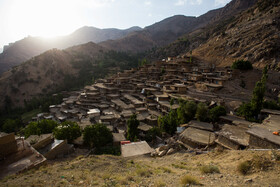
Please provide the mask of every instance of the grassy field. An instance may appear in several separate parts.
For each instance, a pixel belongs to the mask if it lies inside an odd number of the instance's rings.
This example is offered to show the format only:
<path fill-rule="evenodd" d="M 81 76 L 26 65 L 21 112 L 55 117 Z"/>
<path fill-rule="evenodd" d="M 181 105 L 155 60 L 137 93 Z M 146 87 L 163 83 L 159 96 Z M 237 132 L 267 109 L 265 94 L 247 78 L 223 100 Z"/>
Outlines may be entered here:
<path fill-rule="evenodd" d="M 213 152 L 206 154 L 197 155 L 188 153 L 178 153 L 160 158 L 142 157 L 132 158 L 126 159 L 118 156 L 104 155 L 99 156 L 93 155 L 88 157 L 80 156 L 51 161 L 38 169 L 33 169 L 17 175 L 12 175 L 5 178 L 0 181 L 0 186 L 159 186 L 182 186 L 193 185 L 216 186 L 246 186 L 250 185 L 259 186 L 279 186 L 280 164 L 277 160 L 280 153 L 276 153 L 269 151 L 262 152 L 246 151 L 224 151 L 222 152 Z M 251 167 L 245 174 L 240 172 L 240 164 L 246 161 L 251 162 Z M 210 172 L 204 168 L 214 168 L 214 172 Z"/>

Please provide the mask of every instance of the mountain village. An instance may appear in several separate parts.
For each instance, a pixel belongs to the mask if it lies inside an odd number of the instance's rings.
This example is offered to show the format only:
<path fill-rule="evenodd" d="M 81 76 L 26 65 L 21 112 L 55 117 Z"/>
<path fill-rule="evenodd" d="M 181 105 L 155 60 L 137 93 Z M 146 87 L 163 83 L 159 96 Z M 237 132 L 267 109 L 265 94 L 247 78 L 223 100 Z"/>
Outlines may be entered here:
<path fill-rule="evenodd" d="M 151 64 L 145 64 L 140 67 L 124 71 L 104 79 L 97 79 L 93 85 L 87 86 L 82 90 L 69 93 L 60 105 L 53 105 L 49 106 L 50 113 L 41 113 L 31 120 L 51 119 L 60 122 L 67 120 L 77 122 L 82 129 L 92 124 L 99 123 L 106 125 L 113 135 L 113 144 L 121 147 L 121 156 L 127 158 L 141 155 L 160 156 L 169 155 L 178 151 L 193 152 L 200 154 L 213 150 L 218 147 L 224 149 L 236 150 L 251 149 L 280 149 L 280 136 L 274 134 L 279 131 L 280 111 L 263 109 L 260 118 L 264 119 L 262 124 L 253 123 L 235 115 L 235 107 L 228 103 L 242 102 L 242 98 L 219 94 L 218 90 L 222 89 L 224 84 L 235 76 L 236 72 L 230 68 L 221 68 L 201 63 L 189 56 L 184 55 L 173 58 L 169 57 Z M 0 133 L 0 151 L 1 155 L 0 177 L 42 165 L 46 161 L 67 156 L 83 146 L 83 138 L 79 137 L 70 144 L 65 140 L 55 140 L 52 134 L 32 135 L 26 139 L 10 134 Z M 191 100 L 197 103 L 206 103 L 210 109 L 218 105 L 227 107 L 227 115 L 219 117 L 218 123 L 210 123 L 193 120 L 186 124 L 180 124 L 174 136 L 166 134 L 162 137 L 156 137 L 155 141 L 149 142 L 143 141 L 146 133 L 154 127 L 158 126 L 158 118 L 167 114 L 171 111 L 179 108 L 179 100 Z M 127 120 L 135 113 L 140 123 L 138 129 L 140 133 L 137 141 L 131 142 L 126 139 L 127 127 Z"/>

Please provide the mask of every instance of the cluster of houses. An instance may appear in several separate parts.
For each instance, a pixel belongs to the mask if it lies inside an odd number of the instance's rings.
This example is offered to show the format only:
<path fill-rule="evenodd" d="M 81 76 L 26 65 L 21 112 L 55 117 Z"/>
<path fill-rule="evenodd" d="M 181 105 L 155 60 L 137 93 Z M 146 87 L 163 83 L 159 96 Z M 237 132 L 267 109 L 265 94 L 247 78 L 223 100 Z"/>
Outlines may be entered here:
<path fill-rule="evenodd" d="M 204 84 L 209 90 L 213 90 L 222 88 L 224 82 L 231 78 L 233 72 L 229 69 L 218 69 L 213 66 L 200 65 L 193 63 L 189 57 L 183 57 L 164 61 L 159 61 L 153 64 L 147 64 L 141 67 L 128 70 L 117 74 L 106 79 L 98 79 L 95 84 L 85 87 L 81 92 L 75 92 L 69 97 L 64 99 L 64 102 L 60 105 L 50 106 L 50 114 L 39 116 L 48 119 L 53 119 L 58 121 L 71 120 L 78 122 L 83 129 L 88 124 L 100 122 L 108 126 L 113 132 L 122 133 L 126 131 L 126 121 L 135 112 L 140 123 L 139 129 L 145 131 L 157 125 L 157 118 L 161 115 L 166 115 L 171 109 L 176 109 L 180 106 L 177 103 L 170 105 L 171 98 L 191 98 L 188 95 L 188 90 L 195 87 L 195 84 Z"/>
<path fill-rule="evenodd" d="M 158 125 L 158 117 L 168 114 L 169 110 L 179 108 L 179 103 L 170 104 L 171 99 L 190 99 L 201 102 L 212 101 L 211 106 L 213 103 L 214 97 L 203 97 L 204 93 L 198 92 L 195 95 L 193 91 L 199 85 L 204 87 L 208 93 L 222 88 L 224 83 L 228 80 L 232 78 L 234 72 L 230 69 L 224 68 L 219 69 L 212 65 L 208 66 L 194 62 L 191 57 L 182 56 L 174 59 L 168 58 L 168 59 L 121 72 L 106 79 L 98 79 L 95 84 L 85 87 L 82 91 L 72 92 L 69 97 L 63 99 L 63 103 L 59 105 L 53 105 L 49 107 L 50 113 L 46 114 L 40 114 L 33 120 L 50 119 L 62 122 L 66 120 L 75 121 L 82 129 L 89 125 L 96 123 L 104 123 L 112 133 L 115 145 L 121 145 L 122 156 L 126 157 L 152 153 L 153 149 L 145 141 L 121 144 L 126 141 L 125 135 L 127 128 L 126 123 L 130 116 L 135 113 L 140 123 L 138 128 L 140 132 L 140 140 L 152 128 Z M 262 124 L 255 124 L 233 115 L 221 116 L 219 123 L 214 126 L 211 123 L 201 122 L 195 120 L 191 121 L 187 124 L 183 124 L 178 128 L 176 141 L 182 146 L 188 149 L 202 149 L 206 147 L 210 149 L 219 146 L 228 149 L 263 148 L 264 149 L 280 149 L 280 136 L 276 135 L 280 128 L 280 111 L 266 110 L 262 110 L 262 114 L 267 117 Z M 67 153 L 71 150 L 73 146 L 64 141 L 54 140 L 51 134 L 50 135 L 32 136 L 25 141 L 29 148 L 35 149 L 34 154 L 40 155 L 43 159 L 51 159 L 63 153 Z M 74 144 L 79 145 L 83 143 L 82 136 L 74 141 Z M 0 135 L 0 149 L 3 144 Z M 163 145 L 165 141 L 161 139 Z"/>

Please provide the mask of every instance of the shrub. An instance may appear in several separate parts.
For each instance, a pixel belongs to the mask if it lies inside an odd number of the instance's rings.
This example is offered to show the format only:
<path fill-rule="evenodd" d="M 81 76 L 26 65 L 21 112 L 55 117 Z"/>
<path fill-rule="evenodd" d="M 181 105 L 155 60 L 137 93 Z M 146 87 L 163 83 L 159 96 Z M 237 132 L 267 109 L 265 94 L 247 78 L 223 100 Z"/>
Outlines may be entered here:
<path fill-rule="evenodd" d="M 112 134 L 108 128 L 103 124 L 98 123 L 93 125 L 85 127 L 83 134 L 83 136 L 84 144 L 90 147 L 94 147 L 99 148 L 113 142 L 113 138 Z M 106 150 L 109 152 L 110 152 L 110 150 Z M 113 151 L 111 150 L 111 152 L 115 152 Z"/>
<path fill-rule="evenodd" d="M 218 121 L 220 116 L 222 116 L 226 115 L 226 111 L 225 107 L 221 106 L 217 106 L 213 108 L 209 111 L 209 117 L 212 122 L 216 122 Z"/>
<path fill-rule="evenodd" d="M 209 174 L 216 173 L 220 173 L 219 168 L 217 166 L 211 165 L 205 165 L 206 166 L 202 166 L 200 169 L 200 170 L 202 174 L 206 174 L 211 173 Z"/>
<path fill-rule="evenodd" d="M 27 138 L 31 135 L 39 135 L 48 133 L 52 133 L 52 132 L 58 125 L 59 124 L 55 121 L 51 120 L 45 120 L 47 119 L 36 122 L 32 122 L 28 124 L 24 131 L 25 137 L 26 138 Z"/>
<path fill-rule="evenodd" d="M 72 142 L 75 139 L 81 136 L 81 130 L 77 123 L 69 121 L 65 121 L 55 128 L 53 132 L 56 139 L 63 140 L 67 139 L 68 142 Z"/>
<path fill-rule="evenodd" d="M 208 108 L 207 108 L 206 104 L 202 103 L 199 103 L 197 107 L 197 110 L 195 116 L 198 121 L 206 122 L 208 118 L 207 116 L 208 112 Z"/>
<path fill-rule="evenodd" d="M 248 61 L 240 60 L 235 61 L 232 65 L 232 69 L 247 70 L 249 70 L 253 69 L 253 68 L 252 64 Z"/>
<path fill-rule="evenodd" d="M 239 163 L 237 168 L 238 172 L 244 175 L 245 175 L 250 171 L 251 167 L 251 165 L 249 161 L 246 161 Z"/>
<path fill-rule="evenodd" d="M 181 183 L 183 186 L 194 185 L 200 185 L 200 183 L 197 178 L 187 175 L 183 176 L 181 179 Z"/>

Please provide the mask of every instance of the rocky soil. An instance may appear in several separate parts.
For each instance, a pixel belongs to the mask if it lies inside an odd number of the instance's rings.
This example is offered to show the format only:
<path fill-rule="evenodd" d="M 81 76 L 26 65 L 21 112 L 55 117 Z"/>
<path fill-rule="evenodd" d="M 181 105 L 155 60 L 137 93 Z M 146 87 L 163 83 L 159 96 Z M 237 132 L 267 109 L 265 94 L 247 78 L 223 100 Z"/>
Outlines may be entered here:
<path fill-rule="evenodd" d="M 145 156 L 133 158 L 124 158 L 115 156 L 105 155 L 100 156 L 92 155 L 87 157 L 83 156 L 74 156 L 54 161 L 49 161 L 45 166 L 18 174 L 9 176 L 0 181 L 0 186 L 183 186 L 181 181 L 182 177 L 188 175 L 195 178 L 201 185 L 208 186 L 279 186 L 280 166 L 279 158 L 280 152 L 262 151 L 241 151 L 217 150 L 204 154 L 187 153 L 181 150 L 180 152 L 162 157 L 155 157 Z M 253 167 L 248 174 L 244 175 L 239 172 L 237 168 L 240 163 L 246 161 L 254 160 L 258 159 L 265 160 L 265 163 L 258 161 L 258 167 Z M 211 165 L 219 169 L 219 173 L 203 173 L 201 167 Z"/>

